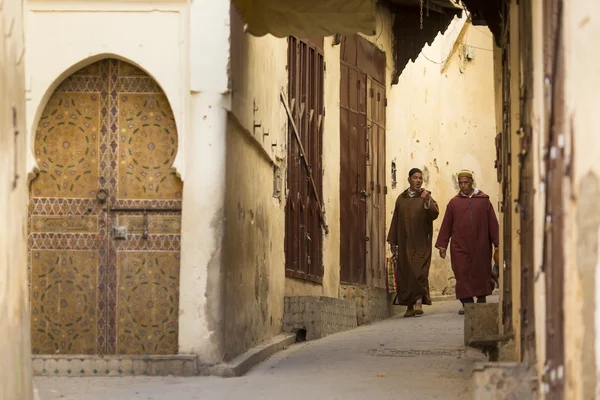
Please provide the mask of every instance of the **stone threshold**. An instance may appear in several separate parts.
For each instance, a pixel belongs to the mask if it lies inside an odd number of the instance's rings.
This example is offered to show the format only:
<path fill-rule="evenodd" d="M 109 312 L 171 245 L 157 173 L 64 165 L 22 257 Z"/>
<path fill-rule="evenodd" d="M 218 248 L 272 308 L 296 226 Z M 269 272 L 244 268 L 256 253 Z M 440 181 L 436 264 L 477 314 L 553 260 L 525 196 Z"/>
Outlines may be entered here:
<path fill-rule="evenodd" d="M 122 376 L 197 376 L 197 357 L 193 355 L 176 355 L 126 356 L 122 355 L 116 356 L 63 355 L 32 355 L 33 372 L 34 376 L 78 377 L 111 376 L 115 377 Z"/>
<path fill-rule="evenodd" d="M 255 347 L 242 354 L 231 361 L 212 365 L 200 365 L 198 369 L 198 374 L 206 376 L 237 377 L 244 375 L 251 369 L 265 360 L 274 354 L 286 348 L 296 342 L 296 334 L 291 334 L 287 333 L 278 335 Z"/>
<path fill-rule="evenodd" d="M 38 355 L 32 356 L 33 372 L 35 376 L 58 377 L 94 377 L 98 376 L 107 377 L 132 376 L 195 376 L 200 375 L 209 376 L 232 377 L 242 376 L 255 366 L 276 353 L 296 342 L 296 334 L 280 334 L 249 350 L 231 361 L 212 365 L 203 365 L 198 363 L 197 356 L 191 355 L 116 356 L 64 355 Z"/>

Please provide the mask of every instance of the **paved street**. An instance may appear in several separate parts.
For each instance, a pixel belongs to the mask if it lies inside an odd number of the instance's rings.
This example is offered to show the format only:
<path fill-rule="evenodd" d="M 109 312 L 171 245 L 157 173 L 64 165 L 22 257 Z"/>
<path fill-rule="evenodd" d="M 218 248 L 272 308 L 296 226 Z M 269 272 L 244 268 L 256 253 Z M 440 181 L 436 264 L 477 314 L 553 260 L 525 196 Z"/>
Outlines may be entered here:
<path fill-rule="evenodd" d="M 195 377 L 191 378 L 167 377 L 79 378 L 35 378 L 41 400 L 70 399 L 102 400 L 139 399 L 149 400 L 170 399 L 275 399 L 298 400 L 337 399 L 343 400 L 364 399 L 470 399 L 470 373 L 473 362 L 486 359 L 483 355 L 472 349 L 466 350 L 463 345 L 463 317 L 456 314 L 460 304 L 453 300 L 425 308 L 426 316 L 408 319 L 394 318 L 315 341 L 296 344 L 274 356 L 254 369 L 242 378 Z"/>

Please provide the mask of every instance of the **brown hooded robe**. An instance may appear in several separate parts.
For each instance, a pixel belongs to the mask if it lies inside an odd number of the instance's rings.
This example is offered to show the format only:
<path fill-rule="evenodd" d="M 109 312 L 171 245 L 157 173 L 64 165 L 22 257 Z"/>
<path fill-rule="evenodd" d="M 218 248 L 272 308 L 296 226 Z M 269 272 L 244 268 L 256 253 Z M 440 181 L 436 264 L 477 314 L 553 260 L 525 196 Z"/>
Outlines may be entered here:
<path fill-rule="evenodd" d="M 499 227 L 496 215 L 488 195 L 480 191 L 469 197 L 459 194 L 452 198 L 448 204 L 435 247 L 446 249 L 450 240 L 451 265 L 456 279 L 456 298 L 460 299 L 479 296 L 487 296 L 491 294 L 495 285 L 491 275 L 492 245 L 498 246 L 499 240 Z"/>
<path fill-rule="evenodd" d="M 387 240 L 390 244 L 398 246 L 397 267 L 397 295 L 395 304 L 404 305 L 412 305 L 421 298 L 423 304 L 431 305 L 428 276 L 431 262 L 432 246 L 433 221 L 438 217 L 439 213 L 438 205 L 432 197 L 428 209 L 425 208 L 425 200 L 418 194 L 411 198 L 407 189 L 397 199 Z"/>

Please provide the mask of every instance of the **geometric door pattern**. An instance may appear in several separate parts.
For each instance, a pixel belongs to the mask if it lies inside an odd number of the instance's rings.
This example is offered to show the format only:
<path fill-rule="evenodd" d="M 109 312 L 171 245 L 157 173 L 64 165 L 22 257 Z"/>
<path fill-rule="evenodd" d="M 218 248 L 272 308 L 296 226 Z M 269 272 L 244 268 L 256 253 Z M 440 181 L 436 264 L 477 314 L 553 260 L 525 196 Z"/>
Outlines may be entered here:
<path fill-rule="evenodd" d="M 34 148 L 39 175 L 31 182 L 29 208 L 29 255 L 32 349 L 34 354 L 175 354 L 178 348 L 178 316 L 182 183 L 171 168 L 178 149 L 177 131 L 173 114 L 166 97 L 156 82 L 140 69 L 119 60 L 107 59 L 85 67 L 64 80 L 50 98 L 42 114 L 36 132 Z"/>

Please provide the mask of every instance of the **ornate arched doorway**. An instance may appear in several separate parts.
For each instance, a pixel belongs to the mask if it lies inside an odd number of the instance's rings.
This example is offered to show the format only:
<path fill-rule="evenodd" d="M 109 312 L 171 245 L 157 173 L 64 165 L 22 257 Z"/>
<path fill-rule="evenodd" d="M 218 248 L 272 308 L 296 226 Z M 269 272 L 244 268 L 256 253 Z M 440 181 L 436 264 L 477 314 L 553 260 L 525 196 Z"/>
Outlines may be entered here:
<path fill-rule="evenodd" d="M 171 168 L 178 146 L 175 120 L 167 99 L 157 83 L 140 69 L 120 60 L 108 59 L 87 66 L 65 79 L 54 92 L 46 105 L 36 130 L 34 150 L 40 173 L 30 184 L 29 229 L 32 349 L 34 354 L 174 354 L 178 347 L 179 264 L 182 182 Z"/>

